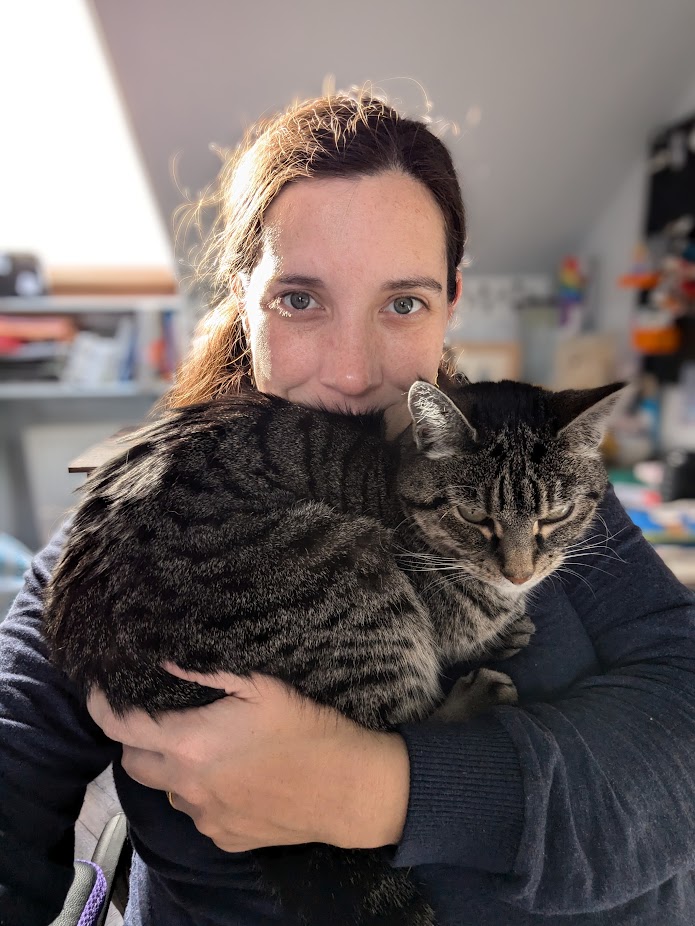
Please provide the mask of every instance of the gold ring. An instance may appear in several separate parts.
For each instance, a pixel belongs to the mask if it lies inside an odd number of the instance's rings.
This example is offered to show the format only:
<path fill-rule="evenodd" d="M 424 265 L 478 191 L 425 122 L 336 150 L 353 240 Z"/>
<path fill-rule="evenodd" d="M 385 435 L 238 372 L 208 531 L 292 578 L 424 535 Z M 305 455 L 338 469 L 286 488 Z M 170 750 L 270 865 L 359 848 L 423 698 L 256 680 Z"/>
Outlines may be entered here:
<path fill-rule="evenodd" d="M 167 791 L 166 793 L 168 801 L 172 808 L 176 809 L 173 803 L 173 792 L 171 791 Z"/>

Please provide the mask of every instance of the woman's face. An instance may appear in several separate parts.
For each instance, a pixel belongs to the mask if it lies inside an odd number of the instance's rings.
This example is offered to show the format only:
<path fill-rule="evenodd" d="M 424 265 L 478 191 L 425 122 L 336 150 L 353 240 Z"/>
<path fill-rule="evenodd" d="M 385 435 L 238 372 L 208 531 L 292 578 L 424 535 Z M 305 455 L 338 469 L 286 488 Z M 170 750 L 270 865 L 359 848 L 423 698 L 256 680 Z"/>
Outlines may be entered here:
<path fill-rule="evenodd" d="M 265 213 L 262 257 L 252 273 L 240 280 L 245 326 L 257 388 L 303 405 L 322 405 L 332 410 L 367 411 L 396 404 L 416 379 L 435 380 L 447 323 L 455 303 L 447 304 L 444 218 L 426 186 L 400 172 L 389 172 L 367 177 L 299 180 L 287 186 Z"/>

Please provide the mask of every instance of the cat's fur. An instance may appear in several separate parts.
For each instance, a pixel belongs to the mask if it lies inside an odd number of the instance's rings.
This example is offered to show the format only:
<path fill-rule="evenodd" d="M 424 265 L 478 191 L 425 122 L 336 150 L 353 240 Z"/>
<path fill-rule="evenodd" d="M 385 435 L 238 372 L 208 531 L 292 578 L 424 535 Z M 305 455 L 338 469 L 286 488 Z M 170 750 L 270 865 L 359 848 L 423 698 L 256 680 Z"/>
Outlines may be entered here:
<path fill-rule="evenodd" d="M 55 661 L 87 692 L 97 685 L 118 713 L 136 705 L 153 713 L 207 703 L 220 693 L 172 677 L 159 666 L 168 659 L 189 670 L 271 674 L 372 729 L 385 730 L 400 722 L 425 719 L 442 702 L 439 674 L 444 664 L 492 653 L 509 654 L 527 641 L 533 629 L 524 615 L 525 592 L 561 563 L 564 551 L 586 532 L 607 483 L 597 446 L 620 385 L 582 392 L 550 393 L 532 386 L 509 383 L 464 385 L 444 391 L 419 382 L 408 393 L 413 425 L 397 442 L 384 442 L 382 416 L 347 416 L 295 406 L 278 398 L 248 393 L 182 409 L 146 430 L 134 447 L 92 474 L 49 589 L 45 624 Z M 279 891 L 289 917 L 308 923 L 427 924 L 435 920 L 404 872 L 387 866 L 378 852 L 338 850 L 319 846 L 258 852 L 260 863 Z M 439 714 L 442 719 L 464 717 L 510 694 L 496 674 L 465 680 Z M 297 863 L 319 872 L 316 886 L 295 891 Z M 330 903 L 318 885 L 334 878 Z M 569 505 L 573 507 L 562 521 L 543 523 Z"/>

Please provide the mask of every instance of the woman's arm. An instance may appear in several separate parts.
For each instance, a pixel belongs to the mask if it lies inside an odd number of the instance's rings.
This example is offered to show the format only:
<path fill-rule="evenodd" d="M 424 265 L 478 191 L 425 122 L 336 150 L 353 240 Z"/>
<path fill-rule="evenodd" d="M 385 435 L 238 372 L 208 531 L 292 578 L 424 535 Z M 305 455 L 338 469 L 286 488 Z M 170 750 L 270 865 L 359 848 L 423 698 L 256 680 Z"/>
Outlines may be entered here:
<path fill-rule="evenodd" d="M 60 534 L 34 560 L 26 576 L 24 586 L 0 628 L 0 922 L 5 926 L 37 926 L 50 923 L 58 914 L 73 877 L 74 824 L 81 807 L 86 785 L 108 765 L 113 755 L 113 744 L 109 744 L 92 722 L 75 691 L 47 659 L 42 630 L 42 596 L 63 541 Z"/>
<path fill-rule="evenodd" d="M 265 846 L 325 842 L 345 847 L 371 848 L 398 842 L 403 828 L 408 800 L 408 757 L 403 740 L 398 734 L 380 734 L 365 730 L 333 710 L 318 706 L 267 675 L 244 680 L 228 673 L 204 675 L 169 667 L 176 675 L 227 691 L 228 696 L 206 706 L 164 715 L 154 720 L 142 711 L 133 711 L 121 719 L 112 713 L 102 692 L 94 692 L 89 699 L 90 714 L 109 737 L 123 743 L 122 766 L 131 778 L 155 790 L 170 792 L 174 809 L 189 814 L 198 829 L 224 851 L 239 852 Z"/>
<path fill-rule="evenodd" d="M 500 897 L 534 911 L 572 913 L 615 906 L 662 883 L 678 872 L 695 866 L 695 605 L 693 595 L 678 583 L 630 521 L 610 489 L 601 511 L 613 542 L 609 545 L 623 562 L 593 554 L 571 568 L 576 574 L 565 589 L 596 650 L 603 672 L 581 680 L 553 702 L 502 708 L 467 725 L 434 728 L 424 725 L 403 727 L 411 764 L 411 793 L 404 834 L 395 858 L 395 865 L 448 864 L 500 875 L 496 882 Z"/>
<path fill-rule="evenodd" d="M 589 555 L 565 589 L 593 642 L 604 671 L 577 682 L 553 702 L 499 708 L 469 723 L 403 725 L 399 735 L 366 733 L 332 711 L 319 710 L 271 679 L 250 692 L 231 676 L 194 678 L 242 695 L 154 722 L 140 711 L 118 721 L 97 698 L 94 715 L 107 734 L 128 744 L 122 761 L 126 770 L 145 785 L 176 792 L 174 803 L 221 847 L 234 851 L 260 846 L 316 840 L 364 848 L 398 841 L 393 863 L 398 866 L 437 864 L 462 867 L 495 881 L 500 897 L 537 912 L 573 912 L 614 906 L 649 889 L 695 861 L 695 606 L 692 595 L 676 581 L 630 521 L 610 491 L 602 510 L 616 555 L 608 571 L 601 555 Z"/>

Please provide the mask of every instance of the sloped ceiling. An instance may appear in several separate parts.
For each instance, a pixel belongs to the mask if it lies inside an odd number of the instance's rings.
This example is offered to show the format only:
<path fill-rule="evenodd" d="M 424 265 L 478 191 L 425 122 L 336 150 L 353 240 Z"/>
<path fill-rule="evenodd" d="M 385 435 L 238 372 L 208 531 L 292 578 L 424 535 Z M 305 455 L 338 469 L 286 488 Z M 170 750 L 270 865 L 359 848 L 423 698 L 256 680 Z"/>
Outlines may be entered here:
<path fill-rule="evenodd" d="M 457 124 L 461 133 L 445 132 L 462 177 L 469 214 L 471 267 L 480 272 L 547 271 L 563 253 L 576 247 L 645 145 L 648 135 L 665 120 L 695 74 L 695 2 L 691 0 L 426 0 L 352 0 L 344 5 L 324 0 L 238 2 L 223 0 L 90 0 L 157 200 L 168 228 L 182 196 L 171 174 L 175 157 L 178 184 L 194 195 L 212 179 L 219 163 L 209 145 L 232 146 L 258 115 L 278 110 L 295 98 L 319 95 L 325 76 L 332 74 L 339 89 L 371 80 L 410 113 L 425 114 L 423 87 L 433 104 L 432 117 Z"/>

